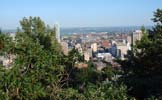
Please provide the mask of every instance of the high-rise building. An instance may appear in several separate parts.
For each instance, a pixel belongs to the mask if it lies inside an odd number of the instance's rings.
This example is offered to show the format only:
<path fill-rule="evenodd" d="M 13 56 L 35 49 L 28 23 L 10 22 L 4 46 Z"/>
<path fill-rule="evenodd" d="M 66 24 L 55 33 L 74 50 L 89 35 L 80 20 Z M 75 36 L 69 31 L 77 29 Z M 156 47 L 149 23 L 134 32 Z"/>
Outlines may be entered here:
<path fill-rule="evenodd" d="M 137 31 L 133 32 L 132 37 L 132 44 L 134 45 L 137 40 L 141 40 L 141 39 L 143 35 L 141 30 L 135 30 Z"/>
<path fill-rule="evenodd" d="M 60 34 L 60 28 L 58 23 L 57 22 L 54 26 L 55 33 L 57 41 L 58 41 L 60 44 L 61 40 L 60 37 L 61 39 Z"/>

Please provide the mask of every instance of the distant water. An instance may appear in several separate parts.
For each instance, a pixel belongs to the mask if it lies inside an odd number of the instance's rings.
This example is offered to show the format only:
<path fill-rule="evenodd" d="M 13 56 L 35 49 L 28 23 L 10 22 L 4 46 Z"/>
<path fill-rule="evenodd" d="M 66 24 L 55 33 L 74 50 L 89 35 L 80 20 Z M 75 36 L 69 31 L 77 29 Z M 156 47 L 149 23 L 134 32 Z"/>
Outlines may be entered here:
<path fill-rule="evenodd" d="M 101 32 L 116 33 L 129 33 L 135 30 L 138 30 L 142 27 L 140 26 L 129 26 L 127 27 L 83 27 L 69 28 L 61 28 L 61 33 L 62 35 L 65 34 L 81 33 L 86 34 L 92 32 L 97 32 L 95 33 Z M 16 29 L 11 29 L 9 30 L 2 30 L 3 32 L 8 33 L 15 33 L 16 31 Z M 150 29 L 153 27 L 151 26 L 145 26 L 146 29 Z"/>
<path fill-rule="evenodd" d="M 84 34 L 92 32 L 97 32 L 95 33 L 101 32 L 116 33 L 129 33 L 133 31 L 141 29 L 141 26 L 132 26 L 128 27 L 89 27 L 75 28 L 61 28 L 61 34 L 66 34 L 79 33 L 83 33 Z M 146 29 L 150 29 L 153 27 L 151 26 L 145 26 Z"/>

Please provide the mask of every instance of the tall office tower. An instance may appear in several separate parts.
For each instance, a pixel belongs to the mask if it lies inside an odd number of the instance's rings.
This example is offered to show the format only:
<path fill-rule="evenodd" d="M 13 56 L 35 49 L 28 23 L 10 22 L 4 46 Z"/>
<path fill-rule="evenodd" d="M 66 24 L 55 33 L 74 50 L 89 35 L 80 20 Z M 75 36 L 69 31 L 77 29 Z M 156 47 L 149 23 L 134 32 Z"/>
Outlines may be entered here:
<path fill-rule="evenodd" d="M 57 22 L 54 26 L 55 34 L 56 34 L 56 38 L 59 43 L 61 42 L 61 41 L 60 37 L 61 39 L 60 34 L 60 28 L 58 23 Z"/>
<path fill-rule="evenodd" d="M 137 31 L 133 32 L 132 37 L 132 44 L 135 45 L 135 43 L 137 40 L 141 40 L 141 39 L 143 35 L 141 30 L 135 30 Z"/>

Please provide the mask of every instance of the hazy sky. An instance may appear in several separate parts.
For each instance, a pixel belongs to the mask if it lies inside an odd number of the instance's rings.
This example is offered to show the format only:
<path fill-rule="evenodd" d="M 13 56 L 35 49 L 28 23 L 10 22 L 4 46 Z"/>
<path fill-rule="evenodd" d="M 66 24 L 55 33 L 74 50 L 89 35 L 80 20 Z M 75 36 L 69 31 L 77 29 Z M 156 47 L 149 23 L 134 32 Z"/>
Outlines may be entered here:
<path fill-rule="evenodd" d="M 153 25 L 152 21 L 150 20 L 153 16 L 153 12 L 158 8 L 162 8 L 162 0 L 0 0 L 0 28 L 5 29 L 13 29 L 18 27 L 19 25 L 19 19 L 20 21 L 23 17 L 36 16 L 40 16 L 43 21 L 52 26 L 56 22 L 60 23 L 61 28 L 62 27 L 94 27 L 125 26 L 130 26 L 128 25 L 134 26 L 149 25 Z"/>

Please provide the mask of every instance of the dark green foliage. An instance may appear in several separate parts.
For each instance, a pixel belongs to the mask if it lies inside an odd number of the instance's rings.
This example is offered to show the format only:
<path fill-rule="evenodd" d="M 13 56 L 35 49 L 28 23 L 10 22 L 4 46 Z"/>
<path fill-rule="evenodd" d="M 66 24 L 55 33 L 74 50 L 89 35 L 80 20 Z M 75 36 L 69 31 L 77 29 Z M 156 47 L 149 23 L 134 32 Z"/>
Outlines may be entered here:
<path fill-rule="evenodd" d="M 133 98 L 129 98 L 126 93 L 126 87 L 124 85 L 120 85 L 116 83 L 114 83 L 110 81 L 106 80 L 107 81 L 104 81 L 100 84 L 99 85 L 89 84 L 86 89 L 87 89 L 85 92 L 86 100 L 133 100 Z"/>
<path fill-rule="evenodd" d="M 103 76 L 104 78 L 108 78 L 110 81 L 111 79 L 115 74 L 116 76 L 116 70 L 115 70 L 110 66 L 106 67 L 103 69 Z"/>
<path fill-rule="evenodd" d="M 128 91 L 129 94 L 136 97 L 136 98 L 141 99 L 147 98 L 153 96 L 157 97 L 157 98 L 162 95 L 162 86 L 161 88 L 162 80 L 161 76 L 162 74 L 162 31 L 162 10 L 158 9 L 157 10 L 154 14 L 154 16 L 153 20 L 155 23 L 156 24 L 154 28 L 153 26 L 153 29 L 149 31 L 149 33 L 142 27 L 141 29 L 143 33 L 143 37 L 142 37 L 141 41 L 136 41 L 136 45 L 134 46 L 133 51 L 130 51 L 128 56 L 128 60 L 122 62 L 122 67 L 124 71 L 123 80 L 128 87 L 129 88 Z"/>
<path fill-rule="evenodd" d="M 6 53 L 7 54 L 15 52 L 14 51 L 14 44 L 12 40 L 12 38 L 7 35 L 4 34 L 0 34 L 0 53 L 4 53 L 2 54 Z"/>
<path fill-rule="evenodd" d="M 101 78 L 102 73 L 101 72 L 97 72 L 94 68 L 87 67 L 89 68 L 80 68 L 82 69 L 75 68 L 71 74 L 70 75 L 71 80 L 70 83 L 72 86 L 72 87 L 77 88 L 82 91 L 84 91 L 84 89 L 85 89 L 87 84 L 90 83 L 96 84 L 97 82 L 102 81 L 102 76 Z"/>
<path fill-rule="evenodd" d="M 1 81 L 1 88 L 0 86 L 1 93 L 1 97 L 12 99 L 35 99 L 44 97 L 45 98 L 52 94 L 48 94 L 49 88 L 56 85 L 59 89 L 61 85 L 60 81 L 62 80 L 62 75 L 64 72 L 64 68 L 61 64 L 61 53 L 59 49 L 59 45 L 56 40 L 54 36 L 54 31 L 50 30 L 47 31 L 44 24 L 40 19 L 40 18 L 35 17 L 35 18 L 30 17 L 29 20 L 25 18 L 21 21 L 22 28 L 22 32 L 20 31 L 17 32 L 15 40 L 17 42 L 13 42 L 9 37 L 5 35 L 1 35 L 2 40 L 1 45 L 2 43 L 3 55 L 4 56 L 7 54 L 11 54 L 16 55 L 16 58 L 13 65 L 12 69 L 2 69 L 1 74 L 0 83 Z"/>
<path fill-rule="evenodd" d="M 0 34 L 2 34 L 2 30 L 0 28 Z"/>

